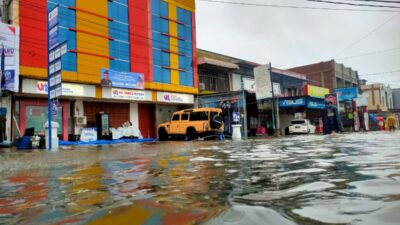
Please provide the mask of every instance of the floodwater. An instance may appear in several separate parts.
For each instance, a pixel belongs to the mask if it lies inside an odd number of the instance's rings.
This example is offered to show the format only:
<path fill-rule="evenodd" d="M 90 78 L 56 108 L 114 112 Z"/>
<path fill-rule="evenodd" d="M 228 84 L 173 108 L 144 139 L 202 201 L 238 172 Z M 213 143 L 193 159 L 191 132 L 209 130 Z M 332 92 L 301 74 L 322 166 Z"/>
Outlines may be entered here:
<path fill-rule="evenodd" d="M 149 225 L 158 224 L 173 225 L 196 224 L 219 225 L 229 224 L 246 225 L 269 224 L 273 225 L 312 224 L 400 224 L 400 133 L 367 133 L 324 136 L 296 136 L 278 139 L 262 139 L 239 142 L 224 141 L 166 142 L 143 144 L 130 144 L 107 147 L 98 147 L 67 149 L 52 153 L 42 151 L 24 152 L 0 152 L 0 224 L 110 224 Z"/>

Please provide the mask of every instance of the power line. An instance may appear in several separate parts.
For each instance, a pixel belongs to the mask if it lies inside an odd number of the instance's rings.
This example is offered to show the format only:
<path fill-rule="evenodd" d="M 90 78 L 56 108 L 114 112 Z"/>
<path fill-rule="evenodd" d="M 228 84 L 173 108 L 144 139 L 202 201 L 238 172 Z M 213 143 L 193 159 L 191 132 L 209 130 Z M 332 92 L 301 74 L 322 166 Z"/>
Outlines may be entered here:
<path fill-rule="evenodd" d="M 371 2 L 386 3 L 391 3 L 400 4 L 400 1 L 396 1 L 380 0 L 346 0 L 349 1 L 356 1 L 367 2 Z"/>
<path fill-rule="evenodd" d="M 366 56 L 378 54 L 389 52 L 393 51 L 400 50 L 400 46 L 399 48 L 386 49 L 386 50 L 377 51 L 365 53 L 363 54 L 350 56 L 336 59 L 337 60 L 343 60 L 355 58 Z"/>
<path fill-rule="evenodd" d="M 398 70 L 390 71 L 375 73 L 367 74 L 363 74 L 359 76 L 375 76 L 388 74 L 395 73 L 400 73 L 400 69 Z"/>
<path fill-rule="evenodd" d="M 385 21 L 374 28 L 368 33 L 367 34 L 356 41 L 350 44 L 341 51 L 341 55 L 342 54 L 355 46 L 368 37 L 377 31 L 392 20 L 399 15 L 400 15 L 400 13 L 396 13 Z"/>
<path fill-rule="evenodd" d="M 389 8 L 400 9 L 400 7 L 396 6 L 386 5 L 380 5 L 364 4 L 360 4 L 345 2 L 326 1 L 324 1 L 326 0 L 306 0 L 310 2 L 326 3 L 330 4 L 347 5 L 353 6 L 370 7 L 387 8 Z"/>
<path fill-rule="evenodd" d="M 339 8 L 319 7 L 315 7 L 288 5 L 267 4 L 257 3 L 234 2 L 233 2 L 217 0 L 198 0 L 203 2 L 218 3 L 222 4 L 243 5 L 248 6 L 269 7 L 279 8 L 300 9 L 320 10 L 341 11 L 345 11 L 366 12 L 400 12 L 399 10 L 373 9 L 363 9 L 347 8 L 349 9 L 343 8 Z"/>

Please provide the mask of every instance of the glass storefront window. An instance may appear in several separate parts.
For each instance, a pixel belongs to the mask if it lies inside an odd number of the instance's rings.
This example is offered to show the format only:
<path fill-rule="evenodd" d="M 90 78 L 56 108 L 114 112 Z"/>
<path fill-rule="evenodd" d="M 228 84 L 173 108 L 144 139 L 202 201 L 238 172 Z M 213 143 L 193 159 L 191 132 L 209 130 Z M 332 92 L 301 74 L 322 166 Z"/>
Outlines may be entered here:
<path fill-rule="evenodd" d="M 26 109 L 26 128 L 29 128 L 34 127 L 35 131 L 35 134 L 43 134 L 43 136 L 45 132 L 44 128 L 44 124 L 48 121 L 48 110 L 47 106 L 27 106 Z M 56 116 L 52 116 L 52 121 L 56 122 L 60 125 L 59 126 L 57 134 L 62 134 L 63 129 L 62 118 L 62 110 L 59 110 L 57 115 Z M 25 131 L 20 131 L 23 132 Z"/>

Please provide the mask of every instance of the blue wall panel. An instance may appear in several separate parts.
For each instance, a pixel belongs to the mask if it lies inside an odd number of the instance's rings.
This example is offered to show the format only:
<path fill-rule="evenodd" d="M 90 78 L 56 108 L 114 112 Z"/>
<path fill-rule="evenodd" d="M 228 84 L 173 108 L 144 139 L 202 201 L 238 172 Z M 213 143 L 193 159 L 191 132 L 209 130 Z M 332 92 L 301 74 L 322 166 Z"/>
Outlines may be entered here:
<path fill-rule="evenodd" d="M 152 7 L 151 5 L 152 13 L 152 34 L 153 56 L 153 65 L 154 81 L 156 82 L 170 84 L 171 80 L 171 70 L 162 68 L 163 67 L 170 67 L 170 55 L 168 52 L 164 52 L 161 50 L 170 50 L 170 46 L 169 37 L 161 34 L 164 33 L 169 33 L 169 21 L 161 17 L 168 17 L 168 4 L 161 0 L 152 0 Z"/>
<path fill-rule="evenodd" d="M 110 60 L 110 68 L 117 71 L 130 72 L 130 50 L 129 39 L 130 41 L 129 32 L 129 22 L 128 13 L 127 0 L 119 0 L 117 1 L 113 1 L 108 3 L 108 16 L 114 20 L 108 22 L 109 36 L 116 40 L 109 40 L 109 54 L 116 59 L 114 60 Z"/>

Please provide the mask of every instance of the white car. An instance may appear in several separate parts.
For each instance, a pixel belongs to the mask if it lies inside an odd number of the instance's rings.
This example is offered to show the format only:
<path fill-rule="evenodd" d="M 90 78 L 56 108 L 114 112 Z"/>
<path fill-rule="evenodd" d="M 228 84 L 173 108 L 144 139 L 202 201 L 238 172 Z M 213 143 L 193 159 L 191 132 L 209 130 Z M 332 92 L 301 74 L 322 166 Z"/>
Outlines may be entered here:
<path fill-rule="evenodd" d="M 296 119 L 291 121 L 291 125 L 288 128 L 288 133 L 291 134 L 311 134 L 315 133 L 316 127 L 310 123 L 311 122 L 307 119 Z"/>

